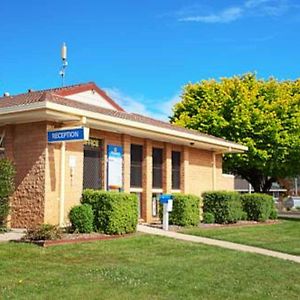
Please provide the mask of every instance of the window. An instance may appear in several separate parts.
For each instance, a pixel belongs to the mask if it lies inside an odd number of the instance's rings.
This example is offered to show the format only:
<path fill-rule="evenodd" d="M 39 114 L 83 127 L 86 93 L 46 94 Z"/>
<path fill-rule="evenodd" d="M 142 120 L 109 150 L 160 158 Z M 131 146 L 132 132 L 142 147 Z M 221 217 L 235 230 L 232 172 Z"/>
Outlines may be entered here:
<path fill-rule="evenodd" d="M 152 170 L 152 187 L 155 188 L 162 188 L 162 177 L 163 167 L 162 169 L 163 161 L 163 150 L 159 148 L 153 148 L 152 159 L 153 159 Z"/>
<path fill-rule="evenodd" d="M 153 193 L 152 196 L 152 216 L 154 217 L 158 217 L 159 215 L 159 201 L 161 194 L 162 193 Z"/>
<path fill-rule="evenodd" d="M 181 157 L 181 153 L 176 151 L 172 151 L 172 189 L 180 190 L 180 173 Z"/>
<path fill-rule="evenodd" d="M 84 159 L 83 182 L 83 188 L 101 189 L 102 188 L 101 173 L 101 156 L 103 152 L 101 150 L 101 141 L 96 139 L 89 139 L 84 146 Z"/>
<path fill-rule="evenodd" d="M 133 187 L 142 187 L 142 172 L 143 152 L 143 146 L 139 145 L 136 145 L 132 144 L 131 147 L 131 165 L 130 182 L 130 186 Z"/>

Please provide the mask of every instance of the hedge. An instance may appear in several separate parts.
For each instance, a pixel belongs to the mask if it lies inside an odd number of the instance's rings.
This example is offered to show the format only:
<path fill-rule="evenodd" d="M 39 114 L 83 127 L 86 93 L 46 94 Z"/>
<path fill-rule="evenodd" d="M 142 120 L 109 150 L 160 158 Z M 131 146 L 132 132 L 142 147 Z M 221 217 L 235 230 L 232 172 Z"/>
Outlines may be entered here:
<path fill-rule="evenodd" d="M 226 192 L 218 191 L 216 192 L 207 192 L 203 194 L 203 210 L 204 214 L 209 213 L 213 214 L 215 218 L 215 222 L 220 224 L 227 223 L 235 223 L 242 218 L 243 214 L 242 205 L 241 206 L 240 195 L 236 192 Z"/>
<path fill-rule="evenodd" d="M 172 212 L 169 213 L 169 224 L 183 226 L 195 226 L 199 224 L 200 220 L 200 207 L 201 201 L 200 197 L 194 195 L 186 194 L 176 193 L 172 195 L 173 201 L 173 207 Z M 162 209 L 163 211 L 162 205 L 160 205 L 160 219 L 162 219 Z"/>
<path fill-rule="evenodd" d="M 275 206 L 272 196 L 264 194 L 255 193 L 253 194 L 247 194 L 241 195 L 241 200 L 243 208 L 243 209 L 247 214 L 247 220 L 261 221 L 265 221 L 269 219 L 271 217 L 276 219 Z"/>
<path fill-rule="evenodd" d="M 82 200 L 82 204 L 87 204 L 91 205 L 94 212 L 94 228 L 96 231 L 103 232 L 107 234 L 122 234 L 129 233 L 137 231 L 136 230 L 138 219 L 138 203 L 136 194 L 130 194 L 121 192 L 111 192 L 96 190 L 87 189 L 83 191 Z"/>
<path fill-rule="evenodd" d="M 203 223 L 206 224 L 211 224 L 215 223 L 215 218 L 213 214 L 209 212 L 205 212 L 203 215 Z"/>
<path fill-rule="evenodd" d="M 9 213 L 9 197 L 12 193 L 14 189 L 14 185 L 15 169 L 12 163 L 12 162 L 7 159 L 0 159 L 0 227 L 2 227 L 6 225 L 6 220 Z"/>
<path fill-rule="evenodd" d="M 72 229 L 77 232 L 82 233 L 89 233 L 93 231 L 94 214 L 93 211 L 92 206 L 88 204 L 84 204 L 80 205 L 73 206 L 69 213 L 69 218 L 72 225 Z"/>

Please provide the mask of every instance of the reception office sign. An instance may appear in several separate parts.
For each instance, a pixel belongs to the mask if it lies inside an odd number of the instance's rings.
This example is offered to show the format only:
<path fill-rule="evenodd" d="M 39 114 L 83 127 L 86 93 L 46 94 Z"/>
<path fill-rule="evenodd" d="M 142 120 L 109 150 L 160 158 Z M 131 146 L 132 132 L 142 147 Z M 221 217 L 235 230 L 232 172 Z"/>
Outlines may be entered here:
<path fill-rule="evenodd" d="M 108 189 L 121 189 L 123 186 L 123 149 L 121 146 L 109 145 L 108 144 L 107 151 L 108 160 L 107 173 L 107 183 Z"/>

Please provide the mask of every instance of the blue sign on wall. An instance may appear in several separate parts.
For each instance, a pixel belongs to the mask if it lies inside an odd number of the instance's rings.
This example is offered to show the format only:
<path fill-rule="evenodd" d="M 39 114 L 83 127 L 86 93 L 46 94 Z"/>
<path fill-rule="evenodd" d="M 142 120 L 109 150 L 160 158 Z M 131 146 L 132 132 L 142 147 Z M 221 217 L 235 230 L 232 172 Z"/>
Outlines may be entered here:
<path fill-rule="evenodd" d="M 107 174 L 107 184 L 109 189 L 114 188 L 122 188 L 123 184 L 123 148 L 120 146 L 112 145 L 108 145 L 107 150 L 108 161 Z"/>
<path fill-rule="evenodd" d="M 74 128 L 57 130 L 48 132 L 48 142 L 50 143 L 68 141 L 79 141 L 88 140 L 88 128 L 82 127 L 78 127 L 80 128 Z"/>
<path fill-rule="evenodd" d="M 172 199 L 172 195 L 166 194 L 162 194 L 160 197 L 160 203 L 164 204 L 162 203 L 168 203 L 168 201 Z"/>

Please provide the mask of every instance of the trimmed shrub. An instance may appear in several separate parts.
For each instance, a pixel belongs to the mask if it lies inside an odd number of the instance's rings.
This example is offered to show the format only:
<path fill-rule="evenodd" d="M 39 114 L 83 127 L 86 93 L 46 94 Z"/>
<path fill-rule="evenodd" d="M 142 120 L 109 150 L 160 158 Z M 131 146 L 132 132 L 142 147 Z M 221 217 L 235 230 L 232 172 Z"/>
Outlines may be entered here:
<path fill-rule="evenodd" d="M 94 213 L 94 227 L 96 231 L 103 232 L 107 234 L 122 234 L 129 233 L 137 231 L 136 230 L 138 219 L 138 203 L 137 196 L 133 194 L 115 192 L 111 192 L 96 190 L 86 189 L 88 190 L 84 190 L 82 197 L 82 203 L 91 205 Z"/>
<path fill-rule="evenodd" d="M 0 227 L 2 227 L 6 225 L 6 220 L 9 213 L 9 197 L 12 193 L 14 189 L 14 183 L 15 169 L 12 163 L 12 162 L 7 159 L 0 159 Z"/>
<path fill-rule="evenodd" d="M 43 224 L 34 228 L 28 229 L 24 237 L 22 238 L 25 240 L 35 240 L 33 241 L 42 240 L 53 240 L 60 239 L 62 234 L 61 231 L 58 226 L 53 225 L 49 224 Z"/>
<path fill-rule="evenodd" d="M 215 223 L 215 218 L 213 214 L 209 212 L 207 212 L 203 214 L 203 223 L 207 224 L 211 224 Z"/>
<path fill-rule="evenodd" d="M 203 209 L 204 213 L 211 213 L 214 215 L 216 223 L 224 224 L 225 223 L 234 223 L 241 219 L 243 214 L 242 207 L 240 199 L 240 195 L 236 192 L 224 192 L 219 191 L 215 192 L 207 192 L 203 194 Z"/>
<path fill-rule="evenodd" d="M 186 194 L 176 193 L 172 195 L 173 201 L 173 207 L 172 212 L 169 213 L 169 224 L 183 226 L 195 226 L 199 224 L 200 220 L 200 207 L 201 201 L 200 197 L 194 195 Z M 164 205 L 160 204 L 159 209 L 159 216 L 162 221 L 163 218 L 163 206 Z"/>
<path fill-rule="evenodd" d="M 247 194 L 241 195 L 241 200 L 243 208 L 243 209 L 247 214 L 248 220 L 261 221 L 265 221 L 269 219 L 272 212 L 273 216 L 274 216 L 273 210 L 275 210 L 275 205 L 272 196 L 264 194 L 255 193 L 253 194 Z"/>
<path fill-rule="evenodd" d="M 72 225 L 72 229 L 77 232 L 82 233 L 89 233 L 93 231 L 94 214 L 91 205 L 85 204 L 81 204 L 83 205 L 78 205 L 73 207 L 70 211 L 69 214 L 69 218 Z"/>
<path fill-rule="evenodd" d="M 270 214 L 269 219 L 274 220 L 278 219 L 278 212 L 275 208 L 273 209 L 272 210 Z"/>

